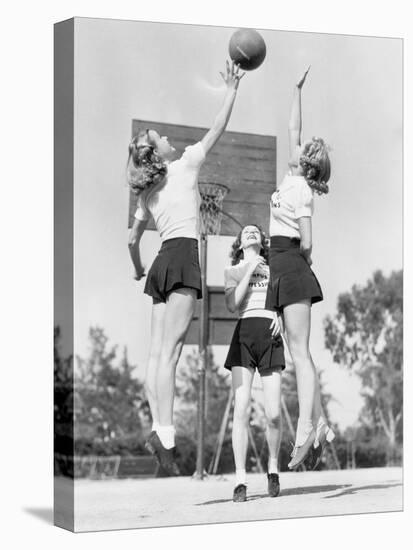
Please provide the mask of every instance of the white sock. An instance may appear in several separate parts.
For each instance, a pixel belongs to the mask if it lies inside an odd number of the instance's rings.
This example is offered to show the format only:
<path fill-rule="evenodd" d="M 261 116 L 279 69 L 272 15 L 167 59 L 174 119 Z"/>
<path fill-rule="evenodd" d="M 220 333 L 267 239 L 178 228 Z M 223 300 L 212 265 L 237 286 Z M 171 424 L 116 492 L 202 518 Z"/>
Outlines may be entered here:
<path fill-rule="evenodd" d="M 268 464 L 268 472 L 269 474 L 274 473 L 279 473 L 278 470 L 278 462 L 277 458 L 271 458 L 270 456 Z"/>
<path fill-rule="evenodd" d="M 321 415 L 320 417 L 317 424 L 317 432 L 319 432 L 320 431 L 322 427 L 326 425 L 326 423 L 323 417 Z"/>
<path fill-rule="evenodd" d="M 152 426 L 152 430 L 150 431 L 155 431 L 157 432 L 159 428 L 159 426 L 160 426 L 158 422 L 154 421 L 153 420 Z"/>
<path fill-rule="evenodd" d="M 236 470 L 235 486 L 239 486 L 237 485 L 242 484 L 246 485 L 246 470 L 244 469 L 243 469 Z"/>
<path fill-rule="evenodd" d="M 298 421 L 295 445 L 299 447 L 303 445 L 307 439 L 307 438 L 313 427 L 311 419 L 303 419 L 299 418 Z"/>
<path fill-rule="evenodd" d="M 158 426 L 157 430 L 156 430 L 159 438 L 162 444 L 166 449 L 170 449 L 174 447 L 175 445 L 175 430 L 173 425 L 169 425 L 171 426 Z"/>
<path fill-rule="evenodd" d="M 320 417 L 317 424 L 316 435 L 316 439 L 314 445 L 316 449 L 319 443 L 319 439 L 321 432 L 322 429 L 325 428 L 325 434 L 327 442 L 332 442 L 335 437 L 335 435 L 333 431 L 328 425 L 325 419 L 321 416 Z"/>
<path fill-rule="evenodd" d="M 319 444 L 319 436 L 320 438 L 321 431 L 326 424 L 323 417 L 321 416 L 320 416 L 317 423 L 316 432 L 316 436 L 314 444 L 314 448 L 317 448 Z"/>

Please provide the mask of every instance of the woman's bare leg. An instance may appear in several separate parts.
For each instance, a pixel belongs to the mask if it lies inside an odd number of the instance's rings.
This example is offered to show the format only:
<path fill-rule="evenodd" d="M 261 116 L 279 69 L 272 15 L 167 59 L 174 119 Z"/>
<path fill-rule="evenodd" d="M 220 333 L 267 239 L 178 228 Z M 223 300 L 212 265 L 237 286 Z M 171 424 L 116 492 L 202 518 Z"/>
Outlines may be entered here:
<path fill-rule="evenodd" d="M 268 473 L 278 473 L 278 457 L 281 440 L 282 429 L 281 428 L 281 372 L 272 370 L 267 374 L 263 374 L 261 378 L 264 396 L 264 406 L 267 423 L 266 432 L 266 436 L 269 452 Z"/>
<path fill-rule="evenodd" d="M 173 422 L 173 407 L 175 391 L 175 378 L 176 368 L 182 349 L 188 328 L 193 316 L 196 299 L 196 290 L 188 288 L 182 288 L 171 292 L 168 296 L 165 309 L 163 328 L 162 342 L 160 348 L 159 364 L 156 385 L 156 392 L 159 416 L 159 422 L 161 426 L 172 426 Z"/>
<path fill-rule="evenodd" d="M 319 422 L 325 423 L 327 422 L 322 408 L 321 399 L 321 394 L 319 378 L 317 372 L 315 378 L 314 399 L 313 412 L 312 419 L 314 428 L 317 426 Z"/>
<path fill-rule="evenodd" d="M 232 381 L 234 396 L 234 410 L 232 434 L 232 442 L 236 474 L 236 486 L 240 483 L 245 483 L 246 458 L 248 445 L 248 435 L 249 409 L 251 394 L 251 388 L 254 374 L 253 370 L 248 368 L 239 366 L 240 367 L 232 367 Z"/>
<path fill-rule="evenodd" d="M 159 416 L 157 394 L 156 384 L 158 372 L 161 348 L 163 337 L 164 318 L 166 309 L 166 303 L 155 303 L 152 308 L 151 331 L 151 337 L 149 357 L 145 375 L 145 388 L 151 412 L 153 423 L 155 427 L 159 424 Z"/>
<path fill-rule="evenodd" d="M 316 378 L 316 373 L 309 349 L 309 341 L 311 321 L 311 305 L 309 300 L 304 300 L 298 303 L 289 305 L 284 308 L 284 320 L 288 343 L 289 350 L 296 370 L 297 386 L 299 405 L 299 417 L 296 438 L 296 446 L 301 446 L 306 440 L 308 435 L 311 431 L 312 425 Z"/>
<path fill-rule="evenodd" d="M 321 401 L 321 395 L 319 379 L 317 374 L 317 370 L 315 366 L 314 362 L 311 357 L 315 370 L 316 374 L 315 379 L 314 398 L 313 411 L 312 418 L 313 426 L 317 426 L 318 422 L 328 423 L 327 421 L 322 408 Z M 284 330 L 284 321 L 283 316 L 280 317 L 281 325 L 284 338 L 289 350 L 288 338 L 286 333 Z"/>

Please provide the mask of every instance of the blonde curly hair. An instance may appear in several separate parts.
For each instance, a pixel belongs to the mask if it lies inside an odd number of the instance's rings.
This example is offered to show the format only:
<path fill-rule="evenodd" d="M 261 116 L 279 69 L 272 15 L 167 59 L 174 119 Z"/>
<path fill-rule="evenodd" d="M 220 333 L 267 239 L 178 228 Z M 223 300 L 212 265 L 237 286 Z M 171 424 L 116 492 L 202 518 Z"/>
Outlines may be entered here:
<path fill-rule="evenodd" d="M 161 181 L 167 173 L 167 166 L 165 162 L 157 152 L 155 146 L 151 141 L 149 134 L 149 130 L 145 130 L 140 132 L 134 137 L 129 145 L 129 154 L 127 164 L 127 181 L 132 191 L 137 195 L 149 187 Z M 147 138 L 143 143 L 142 138 Z"/>
<path fill-rule="evenodd" d="M 313 137 L 312 140 L 305 144 L 299 161 L 300 165 L 303 170 L 303 174 L 310 188 L 320 195 L 328 193 L 329 189 L 327 183 L 330 179 L 331 169 L 330 161 L 328 152 L 329 148 L 325 143 L 323 139 L 319 138 Z"/>

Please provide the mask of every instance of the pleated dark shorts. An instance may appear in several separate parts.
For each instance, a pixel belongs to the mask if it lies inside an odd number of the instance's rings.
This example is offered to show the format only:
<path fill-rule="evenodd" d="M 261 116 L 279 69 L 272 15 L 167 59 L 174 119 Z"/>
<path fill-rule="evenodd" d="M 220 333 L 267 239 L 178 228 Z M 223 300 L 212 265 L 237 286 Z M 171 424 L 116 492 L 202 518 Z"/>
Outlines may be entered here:
<path fill-rule="evenodd" d="M 300 240 L 281 236 L 271 237 L 269 260 L 270 272 L 270 277 L 266 300 L 266 309 L 275 310 L 281 313 L 285 306 L 299 302 L 305 299 L 309 299 L 312 304 L 323 300 L 323 296 L 321 287 L 313 271 L 300 251 Z"/>
<path fill-rule="evenodd" d="M 224 366 L 229 370 L 236 366 L 240 366 L 252 368 L 258 370 L 260 374 L 270 369 L 281 370 L 285 368 L 284 348 L 281 336 L 272 339 L 270 327 L 272 320 L 267 318 L 254 317 L 239 320 L 236 326 Z"/>
<path fill-rule="evenodd" d="M 196 290 L 198 300 L 202 297 L 201 275 L 199 262 L 198 243 L 196 239 L 180 237 L 171 239 L 164 241 L 148 273 L 146 282 L 144 292 L 153 298 L 154 303 L 165 302 L 168 294 L 172 291 L 181 288 L 191 288 Z"/>

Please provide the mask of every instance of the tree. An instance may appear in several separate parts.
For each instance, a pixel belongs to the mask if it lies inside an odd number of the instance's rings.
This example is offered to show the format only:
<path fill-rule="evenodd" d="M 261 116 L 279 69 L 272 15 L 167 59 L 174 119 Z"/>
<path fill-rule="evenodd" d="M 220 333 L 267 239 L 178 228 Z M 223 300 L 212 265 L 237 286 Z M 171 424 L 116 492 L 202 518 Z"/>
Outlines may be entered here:
<path fill-rule="evenodd" d="M 73 462 L 72 458 L 73 454 L 73 356 L 62 357 L 61 352 L 61 330 L 59 326 L 55 326 L 54 331 L 54 448 L 55 462 L 54 460 L 55 475 L 65 475 L 73 478 Z"/>
<path fill-rule="evenodd" d="M 90 356 L 86 359 L 78 358 L 75 376 L 75 412 L 74 417 L 76 454 L 126 454 L 128 446 L 143 450 L 142 424 L 149 421 L 149 408 L 142 383 L 133 374 L 135 367 L 129 363 L 126 347 L 118 364 L 116 364 L 117 346 L 108 347 L 108 339 L 101 327 L 91 327 L 89 333 L 91 348 Z M 131 439 L 131 445 L 126 444 Z"/>
<path fill-rule="evenodd" d="M 327 316 L 324 326 L 326 346 L 331 352 L 336 363 L 357 373 L 362 383 L 362 393 L 365 402 L 360 420 L 376 432 L 380 430 L 387 439 L 388 447 L 387 464 L 395 463 L 398 447 L 402 441 L 402 417 L 403 395 L 402 366 L 403 322 L 403 278 L 402 271 L 393 272 L 386 278 L 381 271 L 376 271 L 365 286 L 354 285 L 350 292 L 339 294 L 337 312 L 334 317 Z"/>

